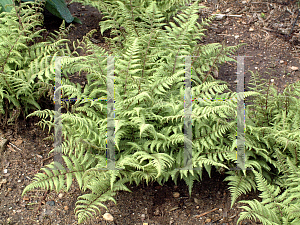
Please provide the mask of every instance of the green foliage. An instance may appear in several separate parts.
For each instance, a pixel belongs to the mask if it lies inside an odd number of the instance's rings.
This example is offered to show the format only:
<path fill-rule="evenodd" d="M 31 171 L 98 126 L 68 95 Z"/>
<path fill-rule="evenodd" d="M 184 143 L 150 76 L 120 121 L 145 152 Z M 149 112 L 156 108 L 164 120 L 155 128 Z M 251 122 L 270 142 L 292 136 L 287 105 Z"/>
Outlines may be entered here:
<path fill-rule="evenodd" d="M 0 13 L 4 11 L 6 12 L 10 12 L 11 11 L 13 7 L 12 8 L 13 3 L 12 0 L 0 0 Z"/>
<path fill-rule="evenodd" d="M 299 167 L 295 167 L 294 162 L 293 164 L 288 157 L 287 160 L 284 164 L 288 169 L 284 172 L 287 172 L 281 178 L 285 183 L 281 185 L 272 185 L 268 183 L 260 173 L 254 172 L 258 188 L 262 193 L 259 195 L 262 199 L 262 203 L 256 200 L 240 201 L 242 203 L 247 203 L 251 207 L 245 206 L 240 207 L 247 211 L 241 213 L 240 217 L 238 221 L 239 222 L 245 219 L 250 219 L 257 220 L 264 224 L 287 224 L 299 224 L 300 220 L 300 206 L 299 195 L 300 191 L 299 184 L 300 171 Z"/>
<path fill-rule="evenodd" d="M 63 27 L 56 41 L 48 40 L 44 42 L 36 42 L 41 37 L 40 33 L 44 31 L 35 29 L 37 26 L 41 26 L 42 15 L 40 12 L 40 6 L 36 3 L 22 3 L 20 7 L 15 6 L 11 12 L 4 12 L 0 14 L 0 65 L 0 112 L 3 123 L 12 122 L 16 120 L 20 114 L 27 115 L 33 109 L 40 109 L 38 102 L 39 98 L 47 93 L 51 95 L 51 89 L 53 88 L 54 70 L 54 66 L 55 55 L 65 53 L 60 48 L 67 41 L 61 38 L 64 36 Z"/>
<path fill-rule="evenodd" d="M 75 53 L 69 58 L 62 59 L 62 73 L 87 72 L 88 83 L 82 91 L 80 86 L 63 79 L 63 98 L 78 98 L 74 104 L 65 103 L 66 112 L 62 116 L 64 142 L 62 147 L 64 155 L 64 160 L 68 168 L 67 172 L 63 170 L 56 171 L 57 166 L 52 163 L 44 173 L 36 175 L 35 181 L 26 187 L 23 193 L 38 187 L 54 190 L 68 190 L 74 177 L 82 190 L 90 189 L 91 194 L 83 194 L 77 203 L 76 212 L 80 223 L 93 214 L 96 205 L 100 207 L 107 198 L 102 196 L 121 190 L 129 190 L 124 184 L 156 181 L 162 184 L 170 178 L 176 182 L 178 178 L 185 180 L 191 193 L 193 182 L 201 177 L 203 171 L 177 170 L 184 167 L 183 145 L 184 95 L 184 58 L 176 56 L 200 54 L 199 61 L 193 58 L 192 79 L 193 83 L 192 94 L 199 98 L 234 98 L 234 93 L 223 93 L 227 88 L 226 84 L 214 80 L 208 72 L 211 67 L 230 59 L 228 55 L 238 47 L 226 47 L 220 44 L 202 46 L 197 43 L 203 35 L 203 27 L 208 21 L 197 23 L 199 7 L 197 1 L 172 19 L 177 22 L 168 23 L 155 2 L 151 2 L 147 8 L 134 8 L 141 21 L 129 20 L 132 11 L 129 0 L 111 6 L 108 11 L 122 12 L 124 18 L 129 18 L 120 22 L 117 16 L 102 22 L 124 27 L 124 37 L 111 39 L 112 51 L 121 56 L 115 58 L 115 122 L 116 170 L 103 170 L 106 166 L 105 152 L 106 148 L 106 136 L 107 110 L 103 101 L 85 101 L 84 99 L 106 98 L 107 94 L 106 80 L 107 74 L 107 58 L 103 49 L 92 44 L 88 38 L 92 33 L 87 35 L 81 45 L 86 51 L 86 57 L 75 57 Z M 206 101 L 194 105 L 193 130 L 194 135 L 193 166 L 204 168 L 210 173 L 211 166 L 226 167 L 226 150 L 230 151 L 231 140 L 223 140 L 223 136 L 236 132 L 234 122 L 236 102 Z M 42 118 L 41 124 L 53 126 L 53 112 L 46 110 L 30 114 Z M 228 117 L 233 121 L 228 124 Z M 104 3 L 98 1 L 99 7 Z M 123 46 L 117 46 L 121 42 Z"/>
<path fill-rule="evenodd" d="M 197 14 L 200 6 L 197 1 L 187 7 L 186 1 L 101 1 L 84 0 L 80 2 L 94 6 L 104 14 L 106 20 L 100 22 L 101 31 L 110 30 L 113 38 L 107 39 L 114 55 L 114 90 L 115 130 L 114 134 L 115 150 L 115 170 L 107 168 L 111 158 L 106 159 L 106 149 L 108 112 L 105 101 L 95 99 L 107 99 L 107 69 L 108 57 L 104 49 L 93 44 L 89 39 L 95 30 L 86 35 L 81 42 L 73 43 L 74 49 L 83 48 L 85 56 L 79 57 L 76 51 L 71 52 L 68 45 L 62 46 L 63 40 L 47 45 L 54 55 L 70 55 L 63 58 L 61 70 L 64 75 L 85 72 L 88 83 L 84 88 L 69 81 L 67 77 L 62 80 L 62 98 L 77 98 L 75 102 L 64 102 L 63 108 L 66 112 L 61 115 L 64 141 L 61 146 L 65 168 L 56 161 L 42 168 L 43 172 L 36 174 L 34 181 L 24 189 L 23 194 L 36 188 L 41 188 L 58 191 L 68 191 L 74 179 L 83 193 L 78 199 L 75 210 L 79 223 L 92 217 L 104 207 L 107 200 L 116 201 L 113 197 L 117 191 L 123 190 L 128 191 L 127 183 L 156 182 L 163 184 L 171 178 L 175 183 L 180 179 L 185 181 L 191 194 L 194 181 L 201 179 L 204 170 L 210 174 L 212 167 L 229 169 L 236 167 L 236 134 L 237 100 L 244 96 L 247 100 L 246 116 L 245 139 L 245 171 L 227 171 L 229 184 L 232 197 L 232 206 L 243 193 L 258 189 L 262 191 L 263 202 L 246 202 L 250 205 L 241 216 L 240 220 L 247 218 L 257 219 L 267 224 L 298 223 L 298 201 L 291 196 L 298 196 L 298 165 L 300 136 L 299 127 L 299 82 L 287 87 L 281 96 L 270 83 L 266 84 L 257 74 L 252 74 L 251 91 L 240 94 L 230 92 L 225 82 L 214 80 L 210 73 L 216 67 L 226 61 L 235 61 L 229 57 L 239 46 L 231 47 L 216 43 L 205 45 L 199 44 L 204 34 L 204 26 L 209 24 L 211 18 L 199 23 Z M 201 170 L 191 170 L 184 168 L 184 98 L 185 66 L 184 58 L 187 54 L 200 56 L 192 58 L 192 97 L 199 99 L 193 102 L 192 124 L 193 146 L 192 152 L 193 168 L 201 168 Z M 40 125 L 51 129 L 54 125 L 54 110 L 39 110 L 29 115 L 41 117 Z M 42 64 L 47 68 L 53 61 L 45 61 L 45 56 L 39 57 L 34 65 Z M 34 77 L 42 80 L 54 74 L 50 71 Z M 288 190 L 285 195 L 281 195 L 278 187 Z M 232 99 L 232 101 L 212 101 L 208 99 Z M 172 15 L 170 18 L 163 10 L 167 8 Z M 284 163 L 284 158 L 289 158 L 288 164 Z"/>
<path fill-rule="evenodd" d="M 45 8 L 51 13 L 57 17 L 58 17 L 65 20 L 67 23 L 76 22 L 82 24 L 80 20 L 77 18 L 72 16 L 64 0 L 46 0 Z M 9 12 L 10 12 L 13 7 L 11 5 L 15 4 L 14 3 L 13 0 L 0 0 L 0 7 L 3 9 L 0 9 L 0 14 L 2 11 Z M 37 2 L 42 3 L 45 1 L 27 0 L 20 0 L 23 2 Z"/>
<path fill-rule="evenodd" d="M 299 132 L 300 117 L 299 106 L 300 83 L 299 81 L 286 87 L 282 94 L 278 94 L 271 82 L 261 79 L 258 74 L 252 73 L 252 78 L 251 82 L 253 90 L 260 94 L 256 98 L 252 100 L 254 104 L 248 107 L 249 120 L 246 123 L 250 129 L 253 136 L 247 139 L 255 143 L 253 150 L 262 152 L 259 162 L 264 162 L 266 171 L 253 171 L 258 190 L 262 192 L 260 196 L 263 200 L 260 202 L 256 200 L 250 201 L 240 201 L 247 204 L 251 207 L 243 206 L 246 212 L 242 212 L 238 222 L 247 219 L 257 220 L 265 224 L 299 224 L 299 195 L 300 191 L 299 186 L 299 182 L 300 130 Z M 268 161 L 269 167 L 265 166 Z"/>

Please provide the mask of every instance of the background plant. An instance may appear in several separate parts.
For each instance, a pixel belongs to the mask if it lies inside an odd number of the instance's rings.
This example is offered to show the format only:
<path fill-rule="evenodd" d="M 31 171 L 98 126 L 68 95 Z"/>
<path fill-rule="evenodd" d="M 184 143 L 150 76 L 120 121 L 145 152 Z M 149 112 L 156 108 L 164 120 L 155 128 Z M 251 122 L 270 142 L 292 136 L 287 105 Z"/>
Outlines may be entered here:
<path fill-rule="evenodd" d="M 265 149 L 269 157 L 262 160 L 260 156 L 259 163 L 265 161 L 269 162 L 269 167 L 264 166 L 267 170 L 259 172 L 254 171 L 252 177 L 256 181 L 258 190 L 262 192 L 259 196 L 263 199 L 261 203 L 256 200 L 250 201 L 240 201 L 246 203 L 250 206 L 242 206 L 247 212 L 242 212 L 238 222 L 247 218 L 267 224 L 299 224 L 299 199 L 298 197 L 300 192 L 298 183 L 299 181 L 299 168 L 300 132 L 299 130 L 300 126 L 299 109 L 300 101 L 299 99 L 300 85 L 299 81 L 286 87 L 282 94 L 278 94 L 276 89 L 271 84 L 270 80 L 261 79 L 259 75 L 252 73 L 252 89 L 259 93 L 254 100 L 254 104 L 249 106 L 247 111 L 249 116 L 248 126 L 255 137 L 254 141 L 256 149 Z"/>
<path fill-rule="evenodd" d="M 23 3 L 19 6 L 14 5 L 14 8 L 9 12 L 2 12 L 0 15 L 0 102 L 0 114 L 3 125 L 15 121 L 21 113 L 24 117 L 33 109 L 40 109 L 39 99 L 47 93 L 51 95 L 53 86 L 54 74 L 54 63 L 55 55 L 62 54 L 61 46 L 65 44 L 67 40 L 63 39 L 64 35 L 64 25 L 62 26 L 58 36 L 52 35 L 46 42 L 38 42 L 44 29 L 35 29 L 42 24 L 41 3 Z M 57 38 L 54 41 L 53 37 Z"/>
<path fill-rule="evenodd" d="M 57 17 L 58 17 L 65 20 L 67 23 L 76 22 L 81 24 L 81 21 L 77 18 L 72 16 L 65 2 L 65 0 L 44 0 L 40 1 L 32 0 L 20 0 L 23 2 L 36 2 L 43 3 L 43 4 L 48 11 Z M 0 13 L 4 11 L 6 12 L 10 12 L 12 9 L 12 7 L 15 2 L 18 6 L 20 1 L 6 0 L 0 0 Z M 45 1 L 45 5 L 44 3 Z"/>

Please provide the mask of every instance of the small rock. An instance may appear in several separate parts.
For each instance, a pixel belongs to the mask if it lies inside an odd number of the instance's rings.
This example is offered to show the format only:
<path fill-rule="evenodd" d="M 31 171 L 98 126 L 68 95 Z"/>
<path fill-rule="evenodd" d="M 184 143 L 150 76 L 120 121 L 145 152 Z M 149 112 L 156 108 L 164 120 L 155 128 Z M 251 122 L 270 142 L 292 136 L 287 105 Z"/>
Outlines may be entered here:
<path fill-rule="evenodd" d="M 7 179 L 2 179 L 2 181 L 0 183 L 0 188 L 2 184 L 6 184 L 7 183 Z"/>
<path fill-rule="evenodd" d="M 4 169 L 3 172 L 4 173 L 6 174 L 8 171 L 7 169 Z"/>
<path fill-rule="evenodd" d="M 293 66 L 292 66 L 291 69 L 292 71 L 296 71 L 300 68 Z"/>
<path fill-rule="evenodd" d="M 205 221 L 205 223 L 210 223 L 211 221 L 210 217 L 209 219 L 208 217 Z"/>
<path fill-rule="evenodd" d="M 104 220 L 113 222 L 113 216 L 109 213 L 105 213 L 103 216 Z"/>
<path fill-rule="evenodd" d="M 64 206 L 64 210 L 66 211 L 70 208 L 67 206 L 68 205 Z"/>
<path fill-rule="evenodd" d="M 55 201 L 47 201 L 46 204 L 50 206 L 55 206 Z"/>
<path fill-rule="evenodd" d="M 284 60 L 280 60 L 280 64 L 283 64 L 284 62 Z"/>
<path fill-rule="evenodd" d="M 254 29 L 255 28 L 251 27 L 249 29 L 250 32 L 254 31 Z"/>
<path fill-rule="evenodd" d="M 173 195 L 174 198 L 178 198 L 180 195 L 180 193 L 178 192 L 174 192 Z"/>
<path fill-rule="evenodd" d="M 62 199 L 64 195 L 63 193 L 60 193 L 58 196 L 59 199 Z"/>
<path fill-rule="evenodd" d="M 289 29 L 279 28 L 278 29 L 281 34 L 285 34 L 285 35 L 289 34 Z"/>

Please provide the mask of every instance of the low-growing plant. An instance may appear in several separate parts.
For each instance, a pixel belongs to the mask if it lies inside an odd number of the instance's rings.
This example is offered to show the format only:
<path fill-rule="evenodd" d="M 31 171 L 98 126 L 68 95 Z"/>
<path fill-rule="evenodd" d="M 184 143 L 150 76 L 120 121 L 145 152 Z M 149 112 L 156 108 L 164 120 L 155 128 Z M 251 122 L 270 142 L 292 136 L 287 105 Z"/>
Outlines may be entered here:
<path fill-rule="evenodd" d="M 115 141 L 116 152 L 115 156 L 116 170 L 106 170 L 106 137 L 107 115 L 106 103 L 102 101 L 87 101 L 83 99 L 99 99 L 107 97 L 107 58 L 105 50 L 92 44 L 88 38 L 92 33 L 85 37 L 83 43 L 87 52 L 85 57 L 70 57 L 62 60 L 62 73 L 87 72 L 88 83 L 82 91 L 81 86 L 67 82 L 62 88 L 64 98 L 77 98 L 76 102 L 62 115 L 64 142 L 62 146 L 63 158 L 69 170 L 55 170 L 59 165 L 57 161 L 42 169 L 46 172 L 37 174 L 34 182 L 27 186 L 23 193 L 39 187 L 68 191 L 74 177 L 82 191 L 89 189 L 92 193 L 83 195 L 77 200 L 76 212 L 80 223 L 92 215 L 98 207 L 106 207 L 102 202 L 112 199 L 116 191 L 123 190 L 129 191 L 125 184 L 157 181 L 162 184 L 170 178 L 176 182 L 178 178 L 185 180 L 191 193 L 193 182 L 200 179 L 203 171 L 177 170 L 184 167 L 184 135 L 183 131 L 184 107 L 184 61 L 183 55 L 200 55 L 192 60 L 192 70 L 193 96 L 200 98 L 234 98 L 234 93 L 222 93 L 228 88 L 222 81 L 214 81 L 210 73 L 211 68 L 226 61 L 235 61 L 229 57 L 238 47 L 229 47 L 216 43 L 205 45 L 199 44 L 204 32 L 203 26 L 208 24 L 209 20 L 198 23 L 199 6 L 197 1 L 173 18 L 175 22 L 168 23 L 166 17 L 162 14 L 155 1 L 147 2 L 148 7 L 141 7 L 143 2 L 120 1 L 116 4 L 100 1 L 97 8 L 107 9 L 102 11 L 107 19 L 100 24 L 102 29 L 110 28 L 117 33 L 122 25 L 126 31 L 110 40 L 113 53 L 120 56 L 115 58 L 115 110 L 116 114 Z M 203 167 L 209 174 L 212 166 L 228 168 L 225 164 L 228 160 L 226 157 L 232 146 L 232 140 L 223 140 L 223 135 L 235 136 L 235 116 L 236 102 L 205 101 L 196 103 L 193 118 L 194 148 L 193 155 L 193 167 Z M 54 111 L 44 110 L 35 112 L 30 116 L 41 116 L 43 124 L 54 125 Z M 135 21 L 137 17 L 142 21 Z M 118 43 L 122 43 L 122 49 Z"/>
<path fill-rule="evenodd" d="M 245 148 L 245 170 L 228 170 L 226 179 L 229 183 L 233 205 L 242 194 L 257 188 L 262 190 L 265 180 L 271 185 L 283 184 L 294 176 L 287 173 L 285 177 L 281 176 L 285 164 L 283 159 L 288 156 L 295 167 L 299 165 L 299 98 L 299 85 L 290 86 L 285 92 L 288 97 L 279 96 L 269 81 L 265 83 L 253 72 L 251 82 L 254 90 L 238 94 L 230 91 L 225 82 L 215 80 L 210 72 L 225 61 L 236 61 L 229 57 L 239 46 L 230 47 L 217 43 L 202 45 L 201 40 L 205 31 L 204 26 L 209 24 L 211 18 L 198 23 L 199 1 L 193 2 L 170 20 L 156 1 L 134 1 L 129 0 L 111 1 L 85 1 L 80 2 L 93 5 L 103 13 L 106 20 L 100 22 L 101 31 L 110 30 L 113 35 L 109 42 L 115 58 L 110 57 L 104 49 L 93 44 L 89 39 L 95 30 L 87 34 L 81 42 L 73 43 L 74 48 L 83 48 L 85 56 L 79 57 L 76 51 L 71 52 L 67 44 L 55 50 L 56 45 L 51 45 L 55 55 L 69 55 L 61 60 L 62 74 L 87 72 L 87 84 L 84 88 L 71 82 L 66 78 L 62 80 L 62 98 L 76 98 L 75 103 L 66 102 L 63 106 L 66 112 L 61 115 L 64 142 L 51 152 L 58 151 L 61 146 L 65 167 L 56 161 L 42 168 L 43 172 L 35 175 L 34 181 L 24 189 L 23 194 L 35 188 L 59 191 L 69 191 L 74 178 L 83 194 L 77 200 L 75 211 L 80 223 L 94 216 L 108 200 L 116 202 L 113 196 L 120 190 L 130 191 L 127 183 L 156 182 L 162 184 L 171 179 L 176 183 L 179 178 L 185 181 L 191 194 L 194 181 L 200 181 L 204 170 L 210 174 L 212 167 L 229 169 L 236 167 L 236 134 L 237 100 L 244 97 L 254 103 L 246 107 Z M 191 58 L 192 80 L 191 92 L 194 99 L 192 116 L 192 166 L 201 170 L 186 169 L 184 144 L 185 140 L 184 129 L 185 65 L 184 56 L 198 56 Z M 114 90 L 115 128 L 113 132 L 115 148 L 115 156 L 107 155 L 107 136 L 108 115 L 107 103 L 101 100 L 107 97 L 108 80 L 113 77 L 107 73 L 112 69 L 106 66 L 114 60 Z M 40 125 L 54 127 L 55 110 L 39 110 L 29 115 L 41 117 Z M 187 1 L 171 1 L 168 4 L 178 7 Z M 282 221 L 291 221 L 290 211 L 284 214 Z M 43 56 L 35 64 L 52 65 L 47 61 L 43 61 Z M 115 163 L 115 168 L 108 168 L 111 162 Z M 220 101 L 220 99 L 231 99 L 231 101 Z M 296 202 L 292 199 L 288 204 Z M 293 186 L 293 182 L 286 183 Z"/>
<path fill-rule="evenodd" d="M 21 113 L 25 118 L 31 110 L 40 109 L 38 102 L 41 97 L 47 94 L 53 95 L 52 91 L 53 87 L 54 73 L 54 61 L 55 55 L 61 53 L 60 47 L 68 41 L 63 39 L 64 35 L 63 26 L 56 41 L 49 39 L 44 42 L 38 41 L 44 29 L 37 30 L 36 27 L 41 27 L 42 23 L 41 4 L 29 2 L 23 3 L 19 6 L 14 5 L 14 8 L 9 12 L 2 12 L 0 15 L 0 94 L 0 109 L 1 121 L 3 125 L 16 121 Z"/>

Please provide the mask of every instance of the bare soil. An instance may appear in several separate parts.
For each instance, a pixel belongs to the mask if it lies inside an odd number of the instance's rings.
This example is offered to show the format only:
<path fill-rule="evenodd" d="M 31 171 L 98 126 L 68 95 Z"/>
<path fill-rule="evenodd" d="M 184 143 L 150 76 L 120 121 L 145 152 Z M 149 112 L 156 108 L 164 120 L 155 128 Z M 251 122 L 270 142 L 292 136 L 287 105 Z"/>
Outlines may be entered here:
<path fill-rule="evenodd" d="M 288 84 L 299 80 L 300 74 L 299 70 L 292 70 L 291 66 L 300 68 L 299 53 L 300 48 L 299 41 L 299 20 L 295 25 L 290 36 L 289 35 L 297 15 L 297 6 L 293 1 L 285 2 L 256 0 L 256 2 L 226 0 L 216 4 L 209 2 L 202 3 L 209 8 L 199 11 L 201 19 L 213 13 L 219 13 L 237 15 L 241 15 L 241 17 L 228 16 L 220 20 L 214 20 L 208 30 L 203 44 L 223 41 L 228 45 L 235 45 L 241 43 L 247 43 L 235 55 L 245 56 L 245 90 L 248 90 L 249 70 L 258 71 L 265 79 L 272 79 L 279 92 Z M 53 141 L 43 139 L 50 135 L 34 124 L 39 121 L 35 118 L 31 118 L 25 121 L 20 120 L 17 126 L 3 127 L 0 136 L 0 143 L 3 137 L 9 140 L 5 151 L 1 153 L 0 164 L 0 224 L 77 224 L 74 214 L 75 201 L 81 194 L 77 186 L 73 184 L 69 193 L 46 192 L 41 190 L 32 191 L 22 198 L 21 194 L 25 186 L 31 182 L 33 177 L 41 167 L 46 165 L 53 160 L 53 155 L 47 155 L 53 147 Z M 188 194 L 188 188 L 183 182 L 179 182 L 177 186 L 171 181 L 162 186 L 155 183 L 149 185 L 129 186 L 133 193 L 121 192 L 116 195 L 117 205 L 111 202 L 107 203 L 108 208 L 114 219 L 114 224 L 158 224 L 162 225 L 173 224 L 181 225 L 186 224 L 235 224 L 241 211 L 239 203 L 230 208 L 230 196 L 227 185 L 223 180 L 225 176 L 213 170 L 211 178 L 205 172 L 202 181 L 195 183 L 191 198 Z M 94 35 L 95 43 L 109 50 L 100 33 L 99 22 L 102 18 L 101 14 L 94 8 L 76 3 L 69 5 L 70 12 L 82 21 L 82 25 L 76 24 L 67 37 L 71 40 L 82 40 L 82 36 L 93 29 L 99 30 Z M 218 78 L 229 83 L 232 90 L 236 90 L 236 63 L 226 63 L 220 67 Z M 45 12 L 45 21 L 44 26 L 50 31 L 57 30 L 62 21 Z M 106 224 L 101 215 L 85 224 Z M 85 86 L 85 78 L 74 74 L 72 80 Z M 258 199 L 258 193 L 251 193 L 243 196 L 239 199 Z M 256 222 L 246 221 L 241 224 L 260 224 Z M 179 197 L 173 193 L 179 192 Z M 101 212 L 105 214 L 105 208 Z M 103 35 L 108 36 L 109 32 Z"/>

